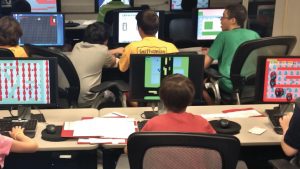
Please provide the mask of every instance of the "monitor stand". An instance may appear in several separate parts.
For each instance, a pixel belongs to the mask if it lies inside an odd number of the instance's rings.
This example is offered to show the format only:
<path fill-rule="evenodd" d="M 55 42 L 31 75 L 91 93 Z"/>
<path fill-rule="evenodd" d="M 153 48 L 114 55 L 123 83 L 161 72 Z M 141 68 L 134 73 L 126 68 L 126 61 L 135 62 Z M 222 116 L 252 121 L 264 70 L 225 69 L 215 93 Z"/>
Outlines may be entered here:
<path fill-rule="evenodd" d="M 151 103 L 152 111 L 144 111 L 143 113 L 146 119 L 151 119 L 151 118 L 160 114 L 164 112 L 165 108 L 164 110 L 164 106 L 162 102 L 153 102 Z M 158 110 L 156 111 L 155 112 L 155 107 L 158 107 Z"/>
<path fill-rule="evenodd" d="M 17 116 L 13 117 L 4 117 L 4 119 L 19 120 L 31 120 L 29 119 L 37 120 L 39 122 L 46 122 L 44 117 L 43 114 L 39 113 L 41 114 L 32 114 L 31 111 L 31 107 L 29 106 L 18 106 L 18 112 Z"/>
<path fill-rule="evenodd" d="M 269 114 L 283 115 L 288 112 L 292 112 L 293 110 L 293 103 L 287 103 L 285 104 L 279 104 L 279 106 L 277 106 L 272 109 L 266 109 L 266 113 Z"/>

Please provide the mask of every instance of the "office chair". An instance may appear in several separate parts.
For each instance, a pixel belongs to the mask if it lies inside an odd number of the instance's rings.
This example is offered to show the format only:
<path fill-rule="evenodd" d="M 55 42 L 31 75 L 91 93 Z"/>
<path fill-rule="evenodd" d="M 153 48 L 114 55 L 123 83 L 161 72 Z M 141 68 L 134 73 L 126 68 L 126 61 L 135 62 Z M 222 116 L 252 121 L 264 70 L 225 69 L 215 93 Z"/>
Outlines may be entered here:
<path fill-rule="evenodd" d="M 29 55 L 39 56 L 46 57 L 56 57 L 58 61 L 59 69 L 58 67 L 59 91 L 59 102 L 62 107 L 78 107 L 78 99 L 80 92 L 80 80 L 78 76 L 77 72 L 70 59 L 66 55 L 59 51 L 49 49 L 31 45 L 25 45 L 25 49 Z M 106 90 L 117 91 L 114 92 L 115 96 L 120 96 L 120 101 L 113 105 L 116 106 L 122 106 L 126 107 L 126 97 L 122 94 L 128 91 L 128 85 L 121 81 L 107 81 L 102 83 L 98 86 L 96 86 L 89 91 L 95 93 L 104 94 L 103 92 Z M 109 100 L 97 100 L 97 98 L 92 106 L 94 108 L 102 108 L 106 105 Z M 119 91 L 121 91 L 122 95 L 119 94 Z M 105 97 L 102 94 L 99 98 L 102 96 Z"/>
<path fill-rule="evenodd" d="M 219 86 L 219 79 L 224 77 L 220 73 L 213 69 L 207 69 L 206 72 L 209 78 L 210 82 L 205 84 L 206 89 L 210 90 L 213 92 L 215 100 L 215 104 L 232 104 L 236 103 L 238 104 L 251 103 L 255 103 L 255 81 L 256 73 L 257 57 L 266 55 L 267 56 L 280 56 L 289 55 L 292 51 L 295 45 L 297 40 L 295 36 L 278 36 L 276 37 L 269 37 L 248 41 L 241 44 L 236 51 L 234 55 L 230 72 L 230 80 L 232 84 L 233 88 L 232 93 L 229 93 L 222 90 L 222 86 Z"/>
<path fill-rule="evenodd" d="M 0 48 L 0 57 L 14 57 L 14 53 L 10 50 L 5 48 Z"/>
<path fill-rule="evenodd" d="M 195 46 L 197 46 L 196 38 L 195 37 L 193 24 L 192 19 L 192 14 L 191 12 L 189 13 L 171 13 L 165 14 L 165 21 L 166 25 L 165 32 L 166 37 L 164 38 L 168 41 L 171 42 L 178 48 L 185 48 Z"/>
<path fill-rule="evenodd" d="M 298 164 L 300 164 L 299 155 L 297 155 L 289 161 L 285 159 L 276 159 L 267 161 L 269 162 L 269 163 L 273 168 L 274 169 L 300 169 L 300 165 Z"/>
<path fill-rule="evenodd" d="M 214 134 L 192 133 L 164 132 L 137 132 L 130 135 L 128 139 L 128 156 L 130 167 L 132 169 L 148 169 L 152 168 L 159 169 L 181 169 L 185 168 L 194 169 L 198 168 L 209 169 L 232 169 L 237 167 L 240 168 L 247 168 L 244 163 L 238 163 L 240 147 L 240 142 L 237 138 L 233 136 Z"/>

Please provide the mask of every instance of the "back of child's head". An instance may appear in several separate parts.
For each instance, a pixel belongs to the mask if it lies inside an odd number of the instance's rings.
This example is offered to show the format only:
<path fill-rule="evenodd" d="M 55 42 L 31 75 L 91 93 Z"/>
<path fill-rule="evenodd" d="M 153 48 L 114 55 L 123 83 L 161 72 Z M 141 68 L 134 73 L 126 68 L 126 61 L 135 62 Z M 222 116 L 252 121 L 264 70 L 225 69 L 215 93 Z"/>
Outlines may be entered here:
<path fill-rule="evenodd" d="M 83 41 L 86 42 L 93 44 L 104 44 L 109 38 L 110 34 L 110 30 L 109 25 L 106 24 L 101 22 L 95 22 L 95 23 L 88 25 L 84 32 L 84 36 Z"/>
<path fill-rule="evenodd" d="M 142 29 L 145 34 L 148 35 L 154 36 L 158 31 L 159 27 L 159 18 L 155 11 L 148 9 L 140 11 L 140 12 L 136 15 L 137 25 L 140 29 Z"/>
<path fill-rule="evenodd" d="M 173 74 L 175 75 L 170 75 L 165 78 L 161 84 L 159 93 L 161 99 L 164 104 L 164 105 L 168 111 L 177 112 L 181 112 L 185 111 L 186 107 L 192 103 L 195 93 L 195 89 L 193 84 L 191 80 L 188 78 L 182 75 L 178 74 Z"/>
<path fill-rule="evenodd" d="M 20 24 L 12 17 L 10 16 L 5 16 L 0 19 L 0 45 L 3 45 L 14 46 L 18 45 L 18 41 L 19 39 L 23 34 Z"/>

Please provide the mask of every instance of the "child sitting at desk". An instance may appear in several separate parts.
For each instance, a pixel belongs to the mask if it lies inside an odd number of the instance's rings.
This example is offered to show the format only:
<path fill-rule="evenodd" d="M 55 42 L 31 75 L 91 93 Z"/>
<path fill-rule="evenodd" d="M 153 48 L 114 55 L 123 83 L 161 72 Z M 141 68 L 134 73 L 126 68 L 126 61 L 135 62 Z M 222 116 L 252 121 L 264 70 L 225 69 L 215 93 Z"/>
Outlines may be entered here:
<path fill-rule="evenodd" d="M 6 156 L 10 153 L 8 152 L 26 153 L 33 152 L 37 151 L 38 147 L 38 146 L 37 142 L 23 134 L 24 130 L 24 129 L 19 126 L 17 126 L 11 129 L 13 130 L 9 132 L 9 133 L 12 138 L 5 136 L 4 136 L 0 134 L 0 168 L 3 168 L 4 166 L 4 162 L 5 156 Z"/>
<path fill-rule="evenodd" d="M 159 94 L 161 99 L 163 103 L 166 108 L 167 113 L 158 116 L 153 118 L 147 122 L 141 131 L 158 131 L 191 132 L 195 132 L 216 133 L 212 126 L 211 126 L 207 120 L 198 115 L 194 115 L 190 113 L 186 112 L 187 106 L 191 104 L 193 100 L 195 92 L 194 86 L 190 79 L 189 79 L 184 76 L 179 74 L 174 74 L 176 75 L 171 75 L 165 78 L 162 83 L 160 89 Z"/>

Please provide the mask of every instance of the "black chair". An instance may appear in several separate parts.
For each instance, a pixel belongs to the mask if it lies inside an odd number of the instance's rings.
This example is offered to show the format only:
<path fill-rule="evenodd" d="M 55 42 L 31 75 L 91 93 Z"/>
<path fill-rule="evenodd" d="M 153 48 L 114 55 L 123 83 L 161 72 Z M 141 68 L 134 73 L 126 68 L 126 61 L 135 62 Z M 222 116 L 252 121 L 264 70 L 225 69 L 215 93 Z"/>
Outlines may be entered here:
<path fill-rule="evenodd" d="M 186 13 L 176 12 L 178 13 L 169 13 L 165 14 L 165 24 L 167 25 L 165 28 L 165 40 L 166 40 L 173 43 L 176 47 L 181 48 L 185 48 L 195 46 L 197 46 L 197 42 L 195 36 L 193 23 L 192 18 L 192 12 Z"/>
<path fill-rule="evenodd" d="M 237 167 L 240 148 L 240 142 L 237 138 L 233 136 L 213 134 L 193 133 L 163 132 L 138 132 L 130 135 L 128 139 L 128 156 L 130 167 L 132 169 L 146 169 L 150 168 L 163 169 L 178 169 L 187 168 L 192 169 L 196 168 L 219 169 L 232 169 Z M 247 168 L 244 163 L 239 163 L 238 168 Z"/>
<path fill-rule="evenodd" d="M 78 107 L 78 99 L 80 91 L 80 81 L 76 70 L 71 61 L 66 55 L 61 52 L 54 50 L 50 49 L 27 44 L 24 47 L 29 56 L 36 57 L 56 57 L 58 62 L 58 73 L 59 101 L 59 106 L 62 107 Z"/>
<path fill-rule="evenodd" d="M 269 163 L 273 168 L 274 169 L 300 169 L 300 165 L 299 154 L 296 155 L 296 156 L 289 161 L 285 159 L 277 159 L 267 161 L 269 162 Z"/>
<path fill-rule="evenodd" d="M 248 41 L 241 44 L 236 51 L 231 65 L 230 75 L 230 79 L 229 79 L 232 83 L 233 89 L 233 93 L 228 93 L 222 90 L 218 84 L 219 80 L 222 76 L 216 70 L 212 69 L 207 69 L 206 72 L 209 78 L 210 82 L 205 84 L 205 87 L 213 92 L 215 99 L 215 104 L 232 104 L 236 103 L 238 104 L 251 103 L 255 103 L 255 80 L 256 76 L 257 56 L 282 56 L 289 55 L 292 51 L 295 45 L 297 40 L 295 36 L 279 36 L 277 37 L 271 37 L 263 38 L 255 40 Z M 251 69 L 248 68 L 251 67 Z"/>
<path fill-rule="evenodd" d="M 59 102 L 61 107 L 78 107 L 78 99 L 80 92 L 80 80 L 78 76 L 77 72 L 72 62 L 66 55 L 59 51 L 40 47 L 31 45 L 25 45 L 25 49 L 29 55 L 33 56 L 50 57 L 56 57 L 58 61 L 59 69 L 58 67 L 59 91 Z M 102 83 L 98 86 L 93 87 L 90 91 L 95 93 L 104 94 L 103 92 L 106 90 L 112 90 L 115 96 L 119 97 L 115 104 L 112 105 L 117 107 L 122 106 L 126 107 L 126 98 L 123 93 L 127 92 L 129 87 L 125 82 L 119 81 L 107 81 Z M 97 98 L 92 106 L 94 108 L 102 108 L 106 106 L 109 100 L 97 100 Z M 105 97 L 102 95 L 98 97 Z"/>
<path fill-rule="evenodd" d="M 10 50 L 5 48 L 0 48 L 0 57 L 14 57 L 14 53 Z"/>

